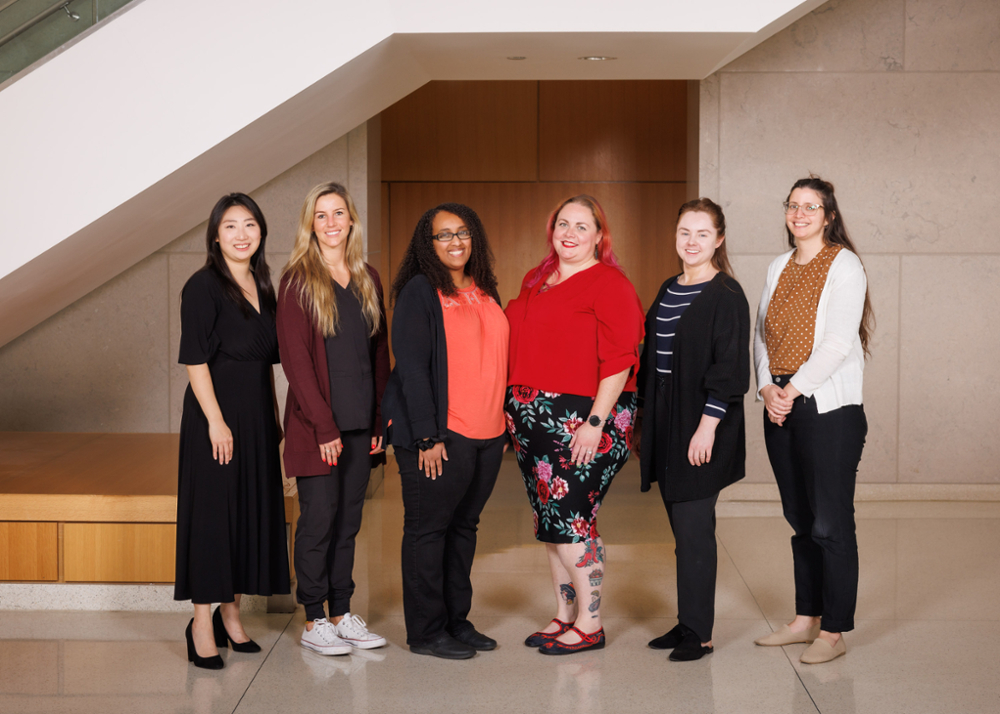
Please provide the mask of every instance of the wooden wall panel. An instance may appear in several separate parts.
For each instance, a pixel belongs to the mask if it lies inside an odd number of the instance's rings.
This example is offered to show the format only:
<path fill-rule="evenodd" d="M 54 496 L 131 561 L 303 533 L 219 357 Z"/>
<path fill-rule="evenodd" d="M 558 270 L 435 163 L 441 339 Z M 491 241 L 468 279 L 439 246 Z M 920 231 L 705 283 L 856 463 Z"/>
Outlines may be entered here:
<path fill-rule="evenodd" d="M 174 582 L 176 528 L 174 524 L 82 523 L 66 523 L 64 527 L 64 573 L 66 582 Z"/>
<path fill-rule="evenodd" d="M 382 181 L 523 181 L 537 179 L 537 109 L 538 83 L 534 81 L 451 81 L 428 83 L 382 112 Z"/>
<path fill-rule="evenodd" d="M 58 527 L 56 523 L 0 522 L 0 581 L 58 581 Z"/>
<path fill-rule="evenodd" d="M 663 281 L 681 271 L 680 260 L 676 250 L 675 227 L 678 208 L 686 202 L 686 184 L 672 184 L 637 184 L 639 191 L 639 225 L 641 252 L 637 273 L 636 287 L 643 305 L 647 310 L 655 298 Z"/>
<path fill-rule="evenodd" d="M 687 86 L 686 81 L 646 80 L 624 81 L 544 81 L 539 84 L 539 178 L 543 181 L 640 181 L 685 182 L 687 174 L 686 156 Z"/>
<path fill-rule="evenodd" d="M 548 215 L 564 198 L 581 193 L 594 195 L 605 209 L 611 227 L 615 251 L 646 307 L 654 297 L 661 281 L 677 272 L 678 262 L 674 249 L 673 226 L 677 210 L 684 201 L 685 184 L 650 184 L 628 183 L 589 184 L 581 183 L 406 183 L 392 185 L 390 195 L 392 278 L 418 219 L 427 209 L 446 201 L 463 202 L 477 211 L 485 226 L 497 261 L 496 270 L 501 298 L 504 303 L 516 296 L 525 273 L 539 262 L 546 253 L 545 226 Z"/>

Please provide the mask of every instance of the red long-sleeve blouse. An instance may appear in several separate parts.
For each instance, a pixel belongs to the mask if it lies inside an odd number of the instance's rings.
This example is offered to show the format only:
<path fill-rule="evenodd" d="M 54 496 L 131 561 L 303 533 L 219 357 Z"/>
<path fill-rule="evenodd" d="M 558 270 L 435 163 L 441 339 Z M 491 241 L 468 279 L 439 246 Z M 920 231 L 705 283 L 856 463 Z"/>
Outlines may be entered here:
<path fill-rule="evenodd" d="M 639 357 L 639 347 L 644 335 L 644 315 L 640 301 L 630 281 L 618 269 L 599 263 L 544 291 L 540 291 L 544 280 L 529 288 L 526 284 L 531 273 L 525 276 L 519 296 L 507 304 L 506 312 L 510 326 L 509 385 L 523 385 L 549 392 L 596 397 L 599 381 L 628 369 L 630 373 L 624 391 L 635 391 Z"/>

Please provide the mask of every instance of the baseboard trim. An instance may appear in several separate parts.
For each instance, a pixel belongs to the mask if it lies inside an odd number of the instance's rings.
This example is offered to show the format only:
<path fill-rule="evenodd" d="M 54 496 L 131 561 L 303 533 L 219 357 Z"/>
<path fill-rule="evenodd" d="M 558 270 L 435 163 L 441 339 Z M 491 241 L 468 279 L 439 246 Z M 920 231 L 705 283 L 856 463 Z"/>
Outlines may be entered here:
<path fill-rule="evenodd" d="M 855 501 L 930 501 L 995 502 L 1000 501 L 1000 484 L 881 484 L 863 483 L 856 486 Z M 737 483 L 723 490 L 720 496 L 721 502 L 758 501 L 780 501 L 777 485 L 773 483 Z"/>
<path fill-rule="evenodd" d="M 190 601 L 174 601 L 173 596 L 174 584 L 89 584 L 67 583 L 0 583 L 0 610 L 36 610 L 188 612 L 192 606 Z M 241 611 L 251 613 L 264 613 L 268 611 L 267 597 L 244 595 L 241 600 Z"/>

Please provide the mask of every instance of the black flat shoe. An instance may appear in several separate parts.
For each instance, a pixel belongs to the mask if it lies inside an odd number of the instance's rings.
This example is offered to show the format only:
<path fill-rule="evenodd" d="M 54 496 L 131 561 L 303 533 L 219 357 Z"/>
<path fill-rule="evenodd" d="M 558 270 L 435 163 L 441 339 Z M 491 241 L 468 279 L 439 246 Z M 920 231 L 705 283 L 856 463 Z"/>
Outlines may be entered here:
<path fill-rule="evenodd" d="M 682 661 L 692 661 L 700 659 L 706 655 L 711 654 L 715 649 L 711 646 L 702 646 L 700 638 L 692 632 L 684 637 L 679 645 L 673 650 L 669 656 L 669 660 L 677 662 Z"/>
<path fill-rule="evenodd" d="M 676 626 L 665 634 L 650 641 L 648 645 L 651 649 L 662 650 L 673 649 L 680 645 L 685 635 L 691 632 L 689 628 L 679 622 Z"/>
<path fill-rule="evenodd" d="M 232 640 L 227 631 L 221 616 L 220 609 L 221 606 L 217 606 L 212 618 L 215 641 L 218 648 L 225 648 L 231 643 L 233 651 L 243 653 L 257 653 L 261 651 L 261 647 L 251 639 L 244 643 L 238 643 Z"/>
<path fill-rule="evenodd" d="M 198 655 L 194 645 L 192 631 L 193 617 L 185 630 L 188 658 L 189 662 L 193 662 L 196 667 L 214 670 L 218 670 L 224 668 L 224 663 L 220 655 L 217 655 L 205 658 Z"/>
<path fill-rule="evenodd" d="M 416 654 L 428 655 L 446 659 L 458 660 L 473 658 L 476 654 L 476 650 L 472 647 L 459 641 L 450 635 L 446 633 L 426 645 L 410 645 L 410 651 Z"/>
<path fill-rule="evenodd" d="M 557 638 L 570 629 L 574 624 L 573 622 L 567 623 L 555 618 L 551 622 L 557 623 L 559 629 L 553 633 L 549 633 L 538 631 L 534 633 L 524 640 L 524 644 L 529 647 L 539 647 L 548 642 Z"/>
<path fill-rule="evenodd" d="M 541 645 L 538 650 L 541 654 L 550 655 L 564 655 L 582 651 L 602 649 L 605 647 L 605 636 L 603 628 L 594 633 L 586 634 L 581 631 L 574 626 L 568 628 L 572 630 L 581 638 L 580 642 L 573 644 L 565 644 L 555 639 Z"/>
<path fill-rule="evenodd" d="M 490 651 L 496 649 L 497 645 L 497 641 L 476 630 L 473 626 L 466 629 L 455 633 L 451 636 L 461 643 L 469 646 L 478 651 Z"/>

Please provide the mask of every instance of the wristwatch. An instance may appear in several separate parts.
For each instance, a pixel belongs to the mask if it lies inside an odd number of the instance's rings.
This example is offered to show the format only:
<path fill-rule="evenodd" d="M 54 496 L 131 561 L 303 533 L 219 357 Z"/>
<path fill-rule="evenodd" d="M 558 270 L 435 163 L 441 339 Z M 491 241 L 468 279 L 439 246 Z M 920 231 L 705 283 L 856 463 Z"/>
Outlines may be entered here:
<path fill-rule="evenodd" d="M 594 427 L 600 427 L 603 421 L 599 416 L 595 414 L 591 414 L 588 419 L 588 423 Z"/>

